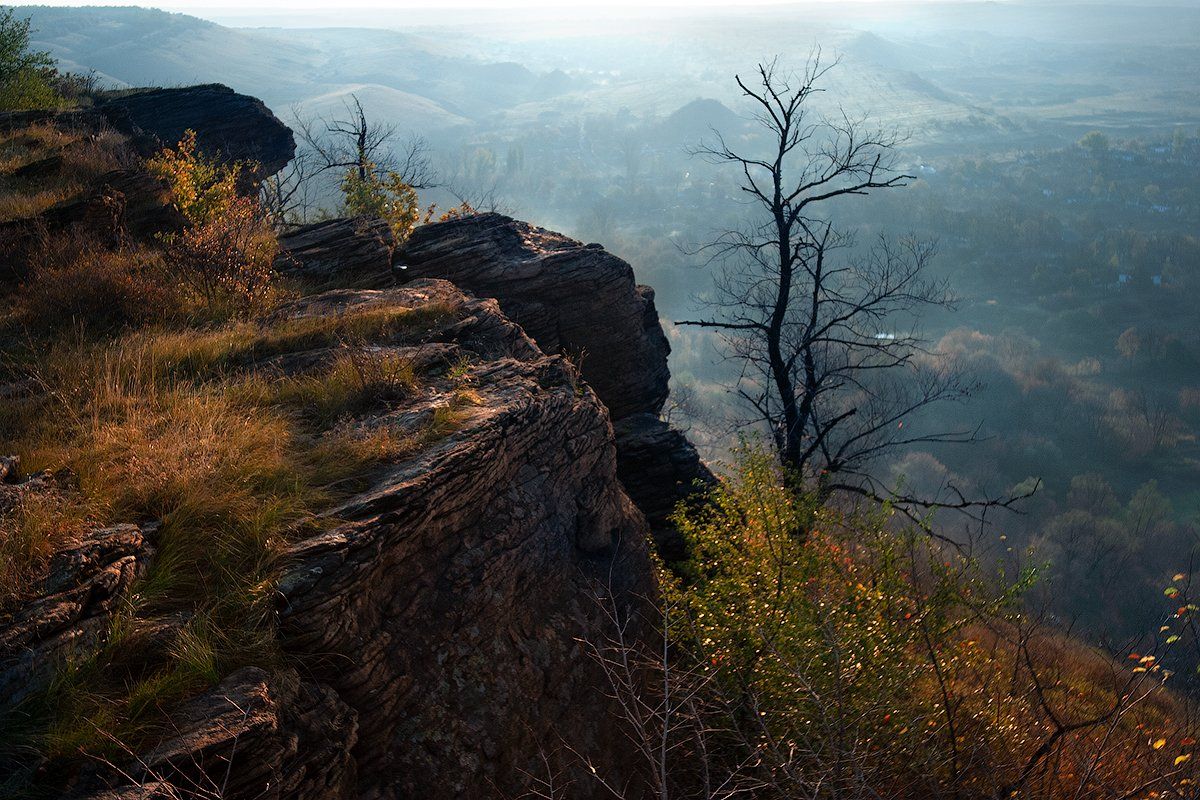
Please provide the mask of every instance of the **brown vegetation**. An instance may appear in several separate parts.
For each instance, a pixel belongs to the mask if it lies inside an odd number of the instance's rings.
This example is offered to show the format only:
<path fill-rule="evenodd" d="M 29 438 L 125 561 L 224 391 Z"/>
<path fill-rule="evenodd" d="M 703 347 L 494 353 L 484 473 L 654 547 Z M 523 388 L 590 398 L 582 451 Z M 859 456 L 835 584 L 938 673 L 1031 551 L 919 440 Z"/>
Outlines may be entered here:
<path fill-rule="evenodd" d="M 105 173 L 128 166 L 131 159 L 124 138 L 113 130 L 91 135 L 49 123 L 45 123 L 0 134 L 0 221 L 31 217 L 58 203 L 76 197 Z"/>
<path fill-rule="evenodd" d="M 1 325 L 11 344 L 0 367 L 6 395 L 0 410 L 0 438 L 26 474 L 54 475 L 45 490 L 19 492 L 0 516 L 0 618 L 10 613 L 45 575 L 50 557 L 97 526 L 126 521 L 159 520 L 154 565 L 140 584 L 132 605 L 118 614 L 101 650 L 69 664 L 24 722 L 4 732 L 5 745 L 20 742 L 51 758 L 103 751 L 153 738 L 167 708 L 243 664 L 269 665 L 277 658 L 270 609 L 275 560 L 290 536 L 332 523 L 320 513 L 367 479 L 375 465 L 452 430 L 456 412 L 450 407 L 412 436 L 354 425 L 355 414 L 420 391 L 419 375 L 406 357 L 373 347 L 375 342 L 409 340 L 455 312 L 436 303 L 417 309 L 363 307 L 341 315 L 290 319 L 263 317 L 272 298 L 275 240 L 255 202 L 235 195 L 237 169 L 221 170 L 182 147 L 171 185 L 191 225 L 177 236 L 112 248 L 83 231 L 41 239 L 25 283 L 9 290 Z M 53 144 L 76 166 L 109 167 L 107 148 L 43 126 L 6 137 L 13 168 Z M 264 361 L 323 347 L 334 356 L 278 374 L 262 367 Z M 45 191 L 41 199 L 10 202 L 24 214 L 78 190 L 88 178 L 86 169 L 74 180 Z M 186 181 L 206 172 L 209 180 L 199 207 Z"/>

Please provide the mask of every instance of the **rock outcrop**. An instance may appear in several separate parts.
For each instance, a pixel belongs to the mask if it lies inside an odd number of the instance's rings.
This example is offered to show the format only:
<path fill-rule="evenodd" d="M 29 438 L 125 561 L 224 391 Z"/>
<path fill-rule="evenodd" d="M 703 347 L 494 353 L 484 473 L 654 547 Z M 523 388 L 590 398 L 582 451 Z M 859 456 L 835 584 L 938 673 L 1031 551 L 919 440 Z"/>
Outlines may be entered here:
<path fill-rule="evenodd" d="M 286 798 L 355 798 L 355 765 L 351 753 L 357 737 L 356 715 L 329 687 L 302 681 L 294 670 L 271 673 L 251 666 L 234 672 L 213 689 L 189 701 L 173 715 L 174 734 L 123 770 L 141 787 L 159 790 L 162 797 L 251 798 L 258 800 L 282 800 Z M 114 790 L 106 789 L 85 796 L 93 800 L 113 797 Z"/>
<path fill-rule="evenodd" d="M 418 227 L 396 257 L 398 280 L 433 277 L 446 279 L 479 296 L 498 298 L 505 314 L 522 326 L 544 352 L 565 354 L 574 360 L 615 420 L 639 412 L 659 413 L 668 395 L 668 343 L 659 324 L 652 289 L 636 284 L 631 266 L 596 244 L 586 245 L 562 235 L 493 212 Z"/>
<path fill-rule="evenodd" d="M 683 552 L 670 537 L 669 510 L 698 483 L 713 480 L 686 439 L 657 418 L 668 394 L 667 346 L 649 287 L 637 286 L 630 265 L 599 248 L 492 213 L 420 227 L 398 255 L 387 226 L 377 219 L 331 220 L 283 235 L 277 269 L 338 288 L 293 300 L 260 323 L 301 328 L 300 318 L 382 313 L 406 321 L 335 347 L 320 337 L 295 337 L 294 351 L 248 354 L 230 369 L 271 378 L 310 378 L 353 348 L 355 356 L 398 358 L 418 376 L 411 390 L 376 399 L 338 421 L 350 434 L 387 434 L 386 457 L 317 523 L 292 531 L 272 589 L 284 666 L 240 668 L 172 711 L 169 730 L 154 746 L 71 776 L 73 796 L 94 800 L 127 800 L 188 795 L 277 800 L 397 800 L 401 798 L 518 797 L 549 767 L 580 798 L 608 796 L 582 765 L 581 754 L 613 785 L 640 787 L 637 761 L 603 671 L 587 646 L 612 637 L 618 619 L 633 643 L 653 637 L 641 614 L 655 600 L 654 574 L 647 545 L 652 529 L 668 559 Z M 0 619 L 0 712 L 44 686 L 64 660 L 102 646 L 114 617 L 155 558 L 154 525 L 119 525 L 90 531 L 54 557 L 48 577 L 21 610 Z M 202 147 L 278 170 L 293 153 L 291 136 L 259 102 L 218 86 L 132 93 L 70 117 L 72 125 L 113 124 L 146 152 L 195 129 Z M 115 175 L 74 204 L 38 218 L 34 231 L 89 225 L 118 237 L 172 229 L 165 200 L 137 171 Z M 55 476 L 18 482 L 15 462 L 0 458 L 0 513 Z M 191 611 L 176 618 L 137 620 L 145 652 L 155 652 Z"/>
<path fill-rule="evenodd" d="M 608 596 L 617 608 L 640 607 L 653 593 L 644 522 L 617 482 L 612 433 L 603 405 L 565 358 L 545 355 L 489 301 L 468 300 L 445 282 L 419 282 L 398 290 L 330 293 L 296 306 L 295 314 L 340 314 L 359 304 L 435 302 L 456 308 L 454 318 L 423 341 L 457 364 L 466 356 L 474 365 L 466 375 L 446 379 L 421 401 L 393 410 L 374 422 L 417 432 L 459 392 L 470 392 L 470 405 L 459 408 L 456 429 L 417 455 L 391 465 L 371 489 L 331 512 L 343 525 L 295 545 L 280 585 L 282 634 L 289 653 L 310 654 L 304 670 L 332 687 L 358 715 L 357 761 L 360 796 L 445 798 L 519 795 L 521 772 L 536 769 L 540 753 L 554 753 L 565 742 L 628 776 L 623 739 L 602 691 L 603 676 L 580 642 L 610 634 L 599 599 Z"/>
<path fill-rule="evenodd" d="M 619 484 L 612 427 L 603 404 L 566 357 L 546 354 L 490 300 L 472 299 L 448 282 L 429 280 L 385 290 L 335 290 L 299 299 L 274 312 L 265 325 L 306 318 L 392 312 L 415 321 L 362 344 L 363 352 L 409 359 L 420 376 L 420 391 L 378 404 L 349 423 L 362 433 L 385 430 L 400 444 L 360 491 L 327 512 L 328 523 L 291 543 L 276 588 L 280 642 L 292 670 L 241 669 L 172 713 L 170 737 L 151 750 L 96 768 L 76 781 L 75 793 L 90 800 L 168 796 L 173 791 L 220 792 L 221 797 L 314 800 L 520 796 L 547 765 L 577 778 L 573 797 L 604 796 L 572 750 L 586 755 L 607 777 L 637 783 L 637 763 L 608 693 L 605 673 L 588 649 L 616 634 L 614 615 L 632 621 L 624 634 L 635 638 L 652 635 L 640 621 L 655 593 L 646 522 Z M 4 688 L 13 693 L 77 645 L 95 644 L 111 609 L 153 553 L 145 528 L 122 526 L 99 532 L 59 556 L 42 596 L 0 633 Z M 238 369 L 299 376 L 320 368 L 335 354 L 314 340 L 310 348 L 239 365 Z"/>
<path fill-rule="evenodd" d="M 44 687 L 65 659 L 85 654 L 100 645 L 107 634 L 112 615 L 135 581 L 144 574 L 154 553 L 150 540 L 154 526 L 120 525 L 92 531 L 76 544 L 57 553 L 51 563 L 49 573 L 36 596 L 30 598 L 12 618 L 0 623 L 0 712 L 15 706 Z"/>
<path fill-rule="evenodd" d="M 376 286 L 391 283 L 391 263 L 396 247 L 396 241 L 389 225 L 383 219 L 368 217 L 352 217 L 334 219 L 302 226 L 282 234 L 279 239 L 280 251 L 274 267 L 281 273 L 297 275 L 316 283 L 361 284 Z"/>
<path fill-rule="evenodd" d="M 136 151 L 144 157 L 177 143 L 188 129 L 195 131 L 199 150 L 229 162 L 240 161 L 258 163 L 258 177 L 270 176 L 284 168 L 296 153 L 293 133 L 262 101 L 219 84 L 188 87 L 131 90 L 103 99 L 92 108 L 83 109 L 0 112 L 0 131 L 20 130 L 35 124 L 51 124 L 76 131 L 97 132 L 109 126 L 129 137 Z"/>
<path fill-rule="evenodd" d="M 678 503 L 694 495 L 698 490 L 715 483 L 716 478 L 699 457 L 695 448 L 682 433 L 654 415 L 644 413 L 627 416 L 613 424 L 618 452 L 618 476 L 630 497 L 647 518 L 660 556 L 668 563 L 683 561 L 687 556 L 685 544 L 670 519 Z"/>
<path fill-rule="evenodd" d="M 441 276 L 479 295 L 497 298 L 504 312 L 525 329 L 545 352 L 560 352 L 576 360 L 583 375 L 607 407 L 617 432 L 618 472 L 631 498 L 648 519 L 663 557 L 672 562 L 684 558 L 682 542 L 668 519 L 678 501 L 691 495 L 698 485 L 715 480 L 684 435 L 657 419 L 668 393 L 668 345 L 654 306 L 652 289 L 637 285 L 630 265 L 596 245 L 585 245 L 568 237 L 497 214 L 486 214 L 418 227 L 397 257 L 396 278 Z"/>
<path fill-rule="evenodd" d="M 111 125 L 132 138 L 142 155 L 149 155 L 163 146 L 173 146 L 189 128 L 196 132 L 198 149 L 231 161 L 256 162 L 260 167 L 258 174 L 262 178 L 282 170 L 295 154 L 295 142 L 292 132 L 257 98 L 241 94 L 219 83 L 189 87 L 141 90 L 122 94 L 99 103 L 96 109 Z"/>
<path fill-rule="evenodd" d="M 35 124 L 48 124 L 91 137 L 111 128 L 125 135 L 131 164 L 179 141 L 186 130 L 196 130 L 199 149 L 226 162 L 254 162 L 258 169 L 244 171 L 240 191 L 256 193 L 261 180 L 281 170 L 296 152 L 292 132 L 260 101 L 219 85 L 145 90 L 110 98 L 87 110 L 0 112 L 0 130 L 8 131 Z M 139 166 L 130 166 L 89 179 L 80 193 L 36 215 L 0 223 L 0 280 L 23 278 L 45 240 L 77 235 L 87 237 L 92 244 L 114 247 L 125 242 L 179 229 L 184 220 L 171 204 L 167 187 Z M 52 154 L 24 166 L 8 176 L 33 181 L 63 169 L 61 155 Z"/>

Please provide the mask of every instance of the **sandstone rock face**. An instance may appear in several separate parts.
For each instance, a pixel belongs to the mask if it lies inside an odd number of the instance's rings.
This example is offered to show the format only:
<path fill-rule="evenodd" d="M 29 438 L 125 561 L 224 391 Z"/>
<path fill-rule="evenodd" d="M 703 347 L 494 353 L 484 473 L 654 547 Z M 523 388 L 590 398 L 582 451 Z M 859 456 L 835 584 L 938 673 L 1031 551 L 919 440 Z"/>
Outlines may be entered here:
<path fill-rule="evenodd" d="M 634 414 L 614 423 L 618 460 L 618 475 L 632 500 L 645 515 L 653 533 L 659 554 L 669 563 L 684 560 L 687 555 L 684 543 L 670 520 L 677 504 L 691 496 L 700 488 L 714 484 L 717 478 L 700 459 L 695 448 L 683 434 L 652 414 Z"/>
<path fill-rule="evenodd" d="M 637 412 L 659 413 L 668 395 L 668 344 L 658 321 L 652 289 L 636 285 L 630 265 L 596 245 L 584 245 L 565 236 L 497 214 L 489 213 L 418 227 L 397 256 L 397 277 L 401 280 L 431 277 L 444 278 L 479 296 L 497 298 L 505 314 L 522 326 L 544 352 L 566 354 L 579 364 L 583 375 L 616 420 Z"/>
<path fill-rule="evenodd" d="M 319 283 L 361 283 L 376 285 L 391 283 L 391 262 L 396 246 L 395 238 L 389 225 L 382 219 L 367 217 L 333 219 L 299 227 L 280 235 L 280 253 L 276 260 L 276 270 L 286 274 L 295 274 Z"/>
<path fill-rule="evenodd" d="M 220 154 L 230 161 L 254 161 L 260 165 L 259 178 L 272 175 L 284 167 L 295 153 L 295 142 L 291 131 L 258 99 L 238 93 L 220 83 L 188 87 L 146 90 L 106 100 L 98 105 L 98 110 L 111 125 L 134 138 L 144 156 L 163 146 L 173 146 L 189 128 L 197 133 L 197 146 L 203 151 Z"/>
<path fill-rule="evenodd" d="M 467 355 L 473 366 L 465 379 L 472 398 L 453 432 L 381 474 L 372 488 L 332 512 L 343 524 L 293 547 L 288 571 L 280 582 L 282 632 L 288 652 L 310 655 L 304 670 L 330 686 L 358 715 L 359 734 L 354 752 L 361 796 L 374 798 L 519 796 L 523 770 L 538 770 L 540 752 L 555 754 L 565 742 L 628 777 L 626 748 L 603 693 L 604 678 L 579 641 L 608 635 L 597 593 L 612 596 L 620 608 L 640 606 L 653 591 L 644 522 L 617 482 L 612 433 L 603 405 L 562 357 L 544 355 L 489 302 L 468 301 L 444 282 L 420 282 L 385 292 L 336 292 L 299 305 L 295 313 L 339 313 L 359 303 L 412 303 L 417 296 L 457 305 L 456 319 L 431 336 L 421 347 L 449 347 L 455 360 Z M 416 403 L 390 411 L 374 423 L 417 428 L 461 389 L 447 383 Z"/>

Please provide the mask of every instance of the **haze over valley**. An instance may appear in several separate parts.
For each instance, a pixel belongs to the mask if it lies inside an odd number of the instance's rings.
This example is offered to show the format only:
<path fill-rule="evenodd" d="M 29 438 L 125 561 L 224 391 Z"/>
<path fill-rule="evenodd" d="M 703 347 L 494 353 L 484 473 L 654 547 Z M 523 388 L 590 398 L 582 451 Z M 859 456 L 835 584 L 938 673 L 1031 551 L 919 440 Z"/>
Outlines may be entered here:
<path fill-rule="evenodd" d="M 1112 800 L 1195 797 L 1200 686 L 1200 311 L 1200 5 L 1194 2 L 864 2 L 450 5 L 444 8 L 214 8 L 182 13 L 139 7 L 18 6 L 0 15 L 0 333 L 8 340 L 0 364 L 0 796 L 199 800 L 440 797 L 881 798 Z"/>

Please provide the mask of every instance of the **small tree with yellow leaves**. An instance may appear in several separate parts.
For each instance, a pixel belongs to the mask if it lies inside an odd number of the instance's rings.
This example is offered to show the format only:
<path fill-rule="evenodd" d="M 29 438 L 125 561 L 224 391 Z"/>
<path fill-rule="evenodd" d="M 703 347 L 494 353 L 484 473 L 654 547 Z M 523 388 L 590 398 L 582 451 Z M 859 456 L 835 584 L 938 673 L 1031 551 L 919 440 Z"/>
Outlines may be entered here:
<path fill-rule="evenodd" d="M 405 242 L 422 216 L 416 191 L 401 175 L 393 171 L 388 171 L 381 174 L 373 163 L 368 162 L 361 168 L 356 167 L 348 170 L 342 180 L 341 187 L 344 197 L 343 205 L 347 214 L 379 217 L 386 221 L 391 229 L 398 243 Z"/>
<path fill-rule="evenodd" d="M 673 519 L 690 546 L 690 559 L 673 572 L 660 571 L 661 640 L 644 644 L 630 634 L 633 612 L 613 605 L 610 591 L 599 591 L 611 633 L 587 640 L 620 708 L 617 718 L 640 752 L 647 791 L 629 790 L 593 768 L 589 773 L 615 797 L 702 798 L 895 798 L 899 800 L 991 800 L 1024 796 L 1048 800 L 1112 800 L 1119 797 L 1191 797 L 1191 757 L 1197 734 L 1192 712 L 1165 688 L 1157 654 L 1133 653 L 1126 664 L 1063 634 L 1017 602 L 1032 575 L 993 578 L 967 554 L 912 527 L 898 527 L 892 508 L 841 512 L 796 489 L 799 482 L 766 450 L 750 446 L 702 501 L 690 501 Z M 1179 574 L 1166 596 L 1179 603 L 1187 576 Z M 1185 601 L 1176 614 L 1191 614 Z"/>

